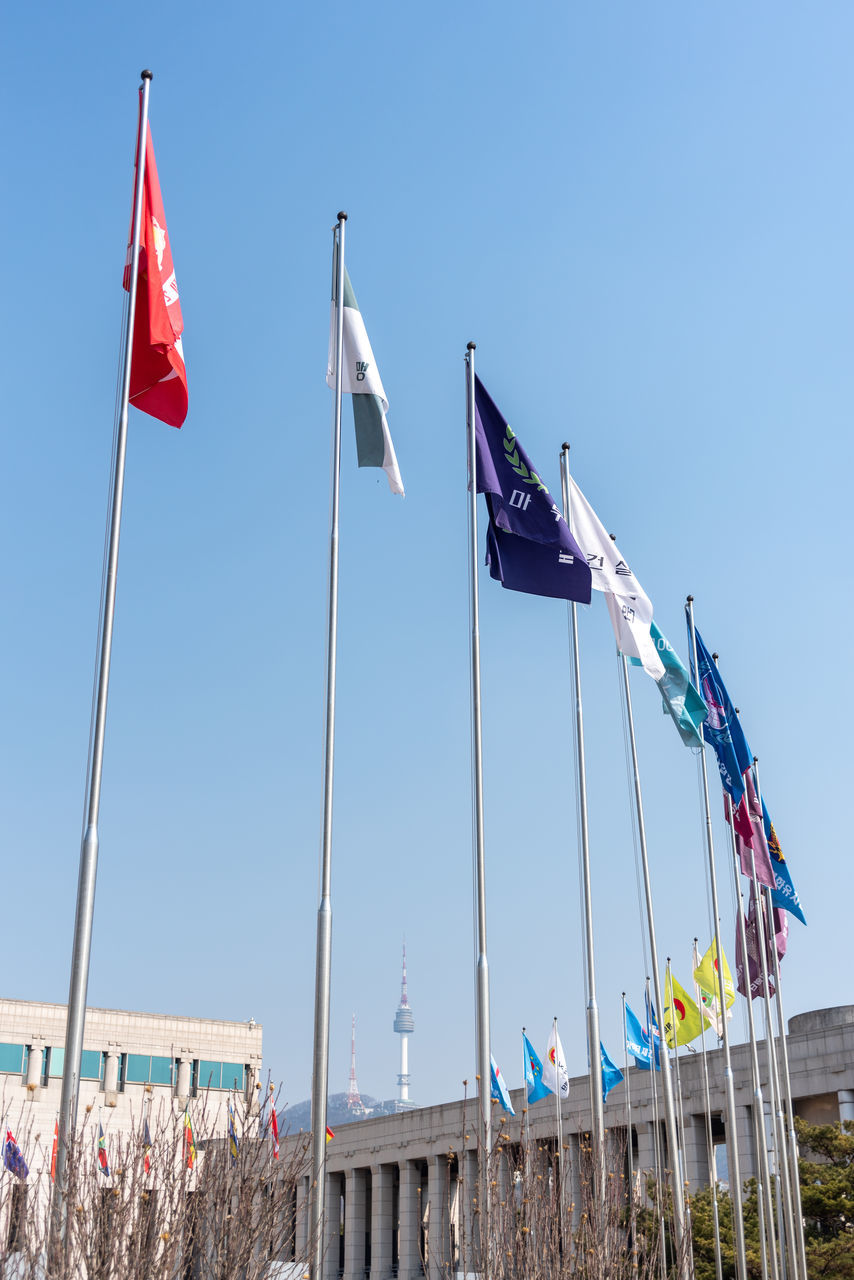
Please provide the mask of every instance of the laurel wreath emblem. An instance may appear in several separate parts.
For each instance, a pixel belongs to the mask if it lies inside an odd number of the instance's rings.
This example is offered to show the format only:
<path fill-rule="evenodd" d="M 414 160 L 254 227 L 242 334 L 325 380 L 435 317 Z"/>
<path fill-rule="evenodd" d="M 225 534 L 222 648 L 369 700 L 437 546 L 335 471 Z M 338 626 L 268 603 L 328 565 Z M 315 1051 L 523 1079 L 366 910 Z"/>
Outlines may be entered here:
<path fill-rule="evenodd" d="M 506 459 L 513 470 L 525 483 L 537 486 L 538 491 L 548 492 L 546 487 L 535 472 L 529 470 L 525 463 L 521 458 L 517 447 L 515 434 L 509 425 L 506 425 L 506 438 L 503 443 Z"/>

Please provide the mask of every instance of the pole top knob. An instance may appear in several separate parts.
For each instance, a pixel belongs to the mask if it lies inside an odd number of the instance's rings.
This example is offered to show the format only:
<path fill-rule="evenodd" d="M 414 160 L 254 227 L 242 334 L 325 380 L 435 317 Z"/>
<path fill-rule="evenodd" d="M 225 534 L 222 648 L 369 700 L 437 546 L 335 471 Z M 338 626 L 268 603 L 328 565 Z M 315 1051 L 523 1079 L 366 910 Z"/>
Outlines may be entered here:
<path fill-rule="evenodd" d="M 692 603 L 694 599 L 693 595 L 689 594 L 686 598 L 686 599 L 688 603 Z"/>
<path fill-rule="evenodd" d="M 563 442 L 562 446 L 561 446 L 563 451 L 569 452 L 570 450 L 570 444 L 567 442 Z"/>
<path fill-rule="evenodd" d="M 345 222 L 348 217 L 347 213 L 344 211 L 339 211 L 337 215 L 338 222 Z"/>
<path fill-rule="evenodd" d="M 476 343 L 472 341 L 468 341 L 466 350 L 472 351 L 476 349 Z"/>
<path fill-rule="evenodd" d="M 141 70 L 141 78 L 144 80 L 149 80 L 149 81 L 153 79 L 153 72 L 147 69 Z"/>

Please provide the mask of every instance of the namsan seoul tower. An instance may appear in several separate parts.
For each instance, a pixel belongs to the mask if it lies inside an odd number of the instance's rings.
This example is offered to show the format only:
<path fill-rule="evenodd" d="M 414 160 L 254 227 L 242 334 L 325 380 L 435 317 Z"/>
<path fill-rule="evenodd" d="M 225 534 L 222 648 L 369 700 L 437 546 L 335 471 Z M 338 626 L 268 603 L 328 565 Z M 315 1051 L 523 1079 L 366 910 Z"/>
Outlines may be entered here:
<path fill-rule="evenodd" d="M 401 999 L 394 1018 L 394 1032 L 400 1036 L 400 1071 L 397 1082 L 399 1088 L 398 1109 L 403 1110 L 412 1106 L 409 1096 L 410 1077 L 408 1070 L 408 1039 L 410 1034 L 414 1032 L 414 1017 L 408 1002 L 407 991 L 406 949 L 404 942 L 403 949 L 403 957 Z"/>

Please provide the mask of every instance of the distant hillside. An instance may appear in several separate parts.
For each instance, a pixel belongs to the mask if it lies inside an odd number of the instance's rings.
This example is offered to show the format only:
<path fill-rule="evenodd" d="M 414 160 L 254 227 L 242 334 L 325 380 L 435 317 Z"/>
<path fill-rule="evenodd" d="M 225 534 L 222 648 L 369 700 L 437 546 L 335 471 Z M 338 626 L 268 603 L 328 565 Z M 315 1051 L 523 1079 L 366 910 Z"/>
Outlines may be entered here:
<path fill-rule="evenodd" d="M 336 1125 L 352 1123 L 377 1116 L 396 1113 L 395 1100 L 381 1101 L 362 1093 L 362 1101 L 365 1111 L 361 1114 L 355 1114 L 348 1109 L 346 1092 L 329 1095 L 327 1103 L 327 1124 L 334 1130 Z M 297 1132 L 301 1130 L 309 1131 L 311 1124 L 311 1104 L 309 1099 L 286 1108 L 279 1118 L 280 1128 L 284 1131 Z"/>

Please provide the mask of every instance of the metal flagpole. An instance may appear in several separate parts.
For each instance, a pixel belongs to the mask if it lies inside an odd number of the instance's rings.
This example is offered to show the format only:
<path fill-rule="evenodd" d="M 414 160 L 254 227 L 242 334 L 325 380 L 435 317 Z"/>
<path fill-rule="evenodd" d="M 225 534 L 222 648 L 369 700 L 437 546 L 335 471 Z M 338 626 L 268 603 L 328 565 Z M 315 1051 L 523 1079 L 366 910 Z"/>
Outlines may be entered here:
<path fill-rule="evenodd" d="M 713 1219 L 716 1280 L 722 1280 L 722 1268 L 716 1168 L 713 1137 L 712 1133 L 710 1091 L 705 1041 L 706 1019 L 703 1019 L 703 1028 L 701 1034 L 701 1047 L 704 1089 L 704 1106 L 710 1188 L 712 1192 Z M 693 967 L 695 971 L 699 966 L 698 939 L 694 937 Z M 694 984 L 698 1008 L 702 1008 L 702 1001 L 695 977 Z"/>
<path fill-rule="evenodd" d="M 127 439 L 129 394 L 137 290 L 150 84 L 152 72 L 142 71 L 142 98 L 139 123 L 130 266 L 129 293 L 124 341 L 120 405 L 115 448 L 101 618 L 83 832 L 80 855 L 76 911 L 73 937 L 64 1064 L 60 1104 L 54 1204 L 55 1214 L 54 1226 L 61 1228 L 67 1182 L 68 1149 L 76 1123 L 92 935 L 99 842 L 98 828 L 119 550 Z"/>
<path fill-rule="evenodd" d="M 313 1062 L 311 1099 L 312 1165 L 309 1214 L 310 1280 L 322 1280 L 326 1189 L 326 1147 L 332 929 L 331 870 L 337 654 L 339 530 L 339 506 L 343 372 L 343 307 L 345 228 L 347 214 L 341 211 L 333 231 L 333 262 L 336 311 L 335 374 L 332 457 L 326 694 L 326 717 L 319 908 L 317 918 Z"/>
<path fill-rule="evenodd" d="M 753 1104 L 754 1136 L 760 1171 L 757 1187 L 764 1203 L 763 1209 L 759 1214 L 760 1229 L 768 1243 L 775 1279 L 777 1275 L 776 1255 L 774 1249 L 774 1225 L 765 1121 L 764 1102 L 759 1063 L 754 1011 L 750 983 L 745 924 L 741 901 L 739 878 L 739 865 L 732 803 L 729 794 L 725 792 L 725 802 L 730 832 L 737 915 L 737 926 L 741 950 L 745 966 L 745 981 L 748 993 L 747 998 L 748 1025 L 753 1089 Z M 762 1256 L 762 1273 L 766 1280 L 768 1276 L 768 1266 L 763 1239 Z M 726 1009 L 724 1005 L 721 1010 L 722 1019 L 726 1020 Z"/>
<path fill-rule="evenodd" d="M 657 952 L 654 913 L 641 788 L 627 660 L 624 654 L 620 654 L 627 721 L 629 733 L 636 811 L 643 877 L 654 994 L 657 1009 L 663 1009 L 660 975 Z M 668 1055 L 664 1052 L 660 1057 L 667 1141 L 673 1176 L 673 1204 L 675 1241 L 680 1275 L 687 1275 L 689 1271 L 686 1243 L 684 1205 L 684 1174 L 676 1122 L 673 1089 Z"/>
<path fill-rule="evenodd" d="M 634 1170 L 631 1111 L 631 1098 L 626 1009 L 626 993 L 622 992 L 622 1000 L 626 1097 L 626 1133 L 629 1197 L 630 1227 L 632 1242 L 632 1272 L 636 1275 L 638 1271 L 638 1255 L 636 1233 L 636 1210 L 634 1192 Z M 654 1060 L 650 1068 L 654 1071 Z"/>
<path fill-rule="evenodd" d="M 678 1101 L 677 1154 L 677 1164 L 683 1171 L 683 1179 L 686 1164 L 684 1146 L 684 1134 L 685 1130 L 678 1048 L 678 1043 L 676 1027 L 674 1022 L 674 1070 L 676 1086 L 676 1097 Z M 671 959 L 668 955 L 666 962 L 666 970 L 671 1009 L 674 1008 L 672 981 Z M 686 1203 L 686 1229 L 685 1233 L 688 1240 L 692 1238 L 690 1203 Z M 693 1251 L 686 1263 L 689 1275 L 693 1277 Z M 680 1189 L 680 1196 L 685 1196 L 685 1181 Z M 676 1199 L 674 1190 L 674 1205 Z M 665 1043 L 665 1053 L 667 1048 Z"/>
<path fill-rule="evenodd" d="M 586 778 L 583 719 L 576 602 L 571 600 L 568 605 L 570 641 L 574 679 L 578 781 L 578 794 L 580 821 L 587 992 L 587 1028 L 590 1069 L 592 1139 L 594 1166 L 596 1173 L 596 1202 L 600 1208 L 604 1202 L 605 1176 L 604 1147 L 604 1107 L 602 1089 L 601 1039 L 596 991 Z M 567 526 L 572 529 L 569 496 L 569 444 L 563 443 L 561 451 L 561 479 L 564 514 Z"/>
<path fill-rule="evenodd" d="M 783 1011 L 780 976 L 780 964 L 775 945 L 771 952 L 775 980 L 778 1027 L 783 1063 L 783 1076 L 787 1113 L 789 1157 L 790 1163 L 790 1181 L 795 1222 L 795 1240 L 798 1257 L 798 1267 L 801 1280 L 807 1280 L 804 1226 L 800 1184 L 798 1143 L 795 1129 L 788 1056 L 787 1035 Z M 766 888 L 766 896 L 769 912 L 774 908 L 770 888 Z"/>
<path fill-rule="evenodd" d="M 489 984 L 486 935 L 485 872 L 483 806 L 479 606 L 477 575 L 477 475 L 475 413 L 475 343 L 470 341 L 467 345 L 467 429 L 469 488 L 469 561 L 470 573 L 472 736 L 474 786 L 473 796 L 474 858 L 477 930 L 476 991 L 477 1052 L 482 1153 L 481 1170 L 481 1212 L 486 1216 L 488 1209 L 488 1163 L 492 1147 L 489 1000 Z"/>
<path fill-rule="evenodd" d="M 747 1265 L 741 1192 L 741 1176 L 738 1149 L 734 1086 L 726 1014 L 723 965 L 719 964 L 718 979 L 725 1071 L 724 1070 L 727 1116 L 727 1146 L 730 1183 L 733 1190 L 732 1199 L 734 1226 L 734 1239 L 738 1280 L 747 1280 Z M 716 953 L 719 958 L 723 955 L 715 863 L 711 813 L 705 747 L 699 753 L 701 765 L 704 799 L 706 841 L 715 935 Z M 694 672 L 698 671 L 695 627 L 693 609 L 693 595 L 688 595 L 687 602 Z"/>
<path fill-rule="evenodd" d="M 658 1101 L 657 1075 L 659 1075 L 662 1052 L 667 1052 L 659 1034 L 659 1071 L 655 1070 L 655 1036 L 651 1018 L 650 1023 L 650 1039 L 652 1048 L 651 1089 L 653 1109 L 653 1128 L 654 1138 L 653 1147 L 655 1167 L 656 1193 L 658 1204 L 660 1252 L 660 1261 L 663 1280 L 667 1280 L 668 1272 L 663 1187 L 663 1168 Z M 650 980 L 648 976 L 645 981 L 646 1009 L 650 1010 Z"/>
<path fill-rule="evenodd" d="M 561 1213 L 561 1234 L 563 1231 L 563 1176 L 564 1172 L 563 1165 L 563 1145 L 562 1112 L 560 1092 L 560 1083 L 557 1054 L 558 1031 L 556 1015 L 553 1019 L 553 1031 L 555 1039 L 555 1079 L 557 1086 L 555 1091 L 556 1107 L 557 1139 L 557 1165 L 559 1181 L 559 1201 Z"/>

